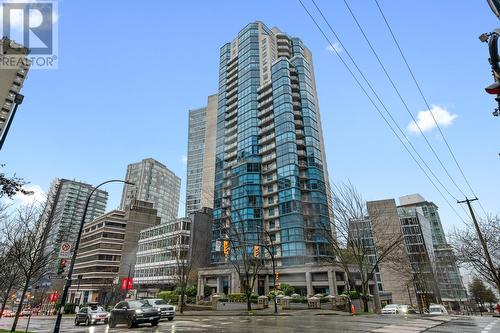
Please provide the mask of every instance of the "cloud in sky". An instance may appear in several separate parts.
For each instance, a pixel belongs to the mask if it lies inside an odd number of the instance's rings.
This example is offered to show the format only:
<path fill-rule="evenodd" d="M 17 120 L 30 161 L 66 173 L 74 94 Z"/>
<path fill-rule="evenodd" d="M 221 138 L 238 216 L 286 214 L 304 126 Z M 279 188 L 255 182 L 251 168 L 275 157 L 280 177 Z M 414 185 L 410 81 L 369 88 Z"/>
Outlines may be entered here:
<path fill-rule="evenodd" d="M 46 199 L 46 194 L 39 185 L 27 185 L 23 187 L 28 191 L 32 191 L 34 193 L 30 195 L 25 195 L 21 193 L 16 194 L 14 197 L 18 204 L 23 205 L 30 204 L 34 202 L 38 202 L 43 203 Z"/>
<path fill-rule="evenodd" d="M 332 53 L 338 53 L 343 51 L 341 50 L 343 50 L 341 46 L 338 42 L 333 42 L 335 43 L 329 44 L 327 45 L 326 50 Z"/>
<path fill-rule="evenodd" d="M 417 115 L 417 119 L 416 123 L 413 121 L 410 122 L 407 127 L 408 131 L 415 133 L 420 133 L 418 126 L 424 132 L 434 129 L 436 125 L 432 116 L 433 115 L 440 127 L 447 127 L 451 125 L 458 116 L 458 115 L 450 113 L 449 111 L 439 106 L 435 105 L 431 105 L 431 110 L 419 111 Z"/>
<path fill-rule="evenodd" d="M 181 163 L 185 165 L 187 164 L 187 157 L 186 155 L 182 155 L 181 158 Z"/>

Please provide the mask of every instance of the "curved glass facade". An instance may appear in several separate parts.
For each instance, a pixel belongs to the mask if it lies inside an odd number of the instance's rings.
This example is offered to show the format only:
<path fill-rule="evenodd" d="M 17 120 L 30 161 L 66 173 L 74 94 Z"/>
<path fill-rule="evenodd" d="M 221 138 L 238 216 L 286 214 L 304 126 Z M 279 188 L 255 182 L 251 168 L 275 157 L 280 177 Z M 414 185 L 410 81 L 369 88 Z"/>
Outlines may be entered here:
<path fill-rule="evenodd" d="M 224 44 L 220 51 L 219 100 L 217 135 L 213 241 L 212 248 L 212 262 L 222 264 L 225 260 L 220 248 L 216 248 L 217 241 L 231 237 L 231 232 L 244 233 L 245 244 L 274 243 L 278 265 L 285 266 L 302 264 L 326 254 L 322 235 L 326 228 L 330 230 L 328 198 L 328 181 L 322 146 L 321 126 L 314 82 L 311 55 L 300 39 L 287 36 L 275 28 L 270 29 L 260 22 L 254 22 L 246 26 L 231 43 Z"/>

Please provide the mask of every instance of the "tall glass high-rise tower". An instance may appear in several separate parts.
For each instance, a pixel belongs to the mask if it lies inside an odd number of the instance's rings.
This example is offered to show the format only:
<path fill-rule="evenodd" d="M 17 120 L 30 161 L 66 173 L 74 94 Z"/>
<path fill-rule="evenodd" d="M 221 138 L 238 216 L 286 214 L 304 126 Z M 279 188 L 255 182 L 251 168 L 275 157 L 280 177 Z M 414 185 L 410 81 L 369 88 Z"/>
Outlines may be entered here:
<path fill-rule="evenodd" d="M 124 184 L 122 195 L 120 209 L 125 210 L 133 203 L 135 199 L 152 203 L 158 215 L 161 219 L 161 224 L 177 218 L 178 214 L 181 179 L 176 175 L 163 164 L 152 158 L 146 158 L 139 162 L 127 165 L 127 170 L 125 178 L 128 182 L 134 183 L 134 185 L 128 184 Z"/>
<path fill-rule="evenodd" d="M 208 102 L 206 107 L 201 108 L 189 111 L 188 141 L 187 164 L 186 193 L 186 216 L 200 210 L 204 207 L 213 208 L 213 198 L 215 166 L 215 145 L 218 95 L 215 94 L 208 97 Z"/>
<path fill-rule="evenodd" d="M 214 193 L 214 223 L 212 239 L 212 260 L 215 264 L 224 262 L 224 258 L 215 242 L 228 237 L 228 230 L 244 233 L 246 242 L 255 243 L 273 241 L 276 245 L 275 255 L 280 266 L 300 264 L 326 254 L 323 238 L 324 230 L 330 228 L 329 192 L 328 175 L 311 54 L 299 38 L 287 36 L 276 28 L 270 29 L 261 22 L 255 22 L 247 25 L 233 41 L 222 46 L 220 50 L 220 60 Z"/>

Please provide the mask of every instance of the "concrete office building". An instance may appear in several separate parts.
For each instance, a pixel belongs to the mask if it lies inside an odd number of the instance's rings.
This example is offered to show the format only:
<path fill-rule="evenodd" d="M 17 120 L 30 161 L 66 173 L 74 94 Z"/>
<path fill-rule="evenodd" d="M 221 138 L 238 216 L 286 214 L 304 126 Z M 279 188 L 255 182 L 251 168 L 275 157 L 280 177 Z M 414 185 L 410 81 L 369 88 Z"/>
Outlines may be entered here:
<path fill-rule="evenodd" d="M 128 165 L 125 180 L 136 185 L 125 184 L 123 190 L 120 209 L 125 210 L 134 199 L 153 203 L 154 207 L 158 211 L 158 215 L 161 219 L 163 223 L 177 218 L 179 205 L 181 179 L 171 171 L 163 164 L 151 158 L 147 158 L 139 162 Z"/>
<path fill-rule="evenodd" d="M 213 199 L 215 168 L 215 145 L 217 118 L 217 95 L 212 95 L 208 97 L 208 102 L 206 107 L 189 111 L 188 143 L 187 164 L 186 199 L 186 216 L 204 207 L 213 207 Z"/>
<path fill-rule="evenodd" d="M 373 238 L 374 244 L 377 244 L 377 248 L 384 248 L 393 240 L 401 239 L 401 242 L 394 248 L 392 256 L 398 263 L 386 262 L 382 261 L 379 265 L 379 276 L 376 278 L 382 283 L 384 291 L 392 293 L 392 299 L 393 303 L 402 304 L 416 304 L 416 295 L 413 283 L 413 275 L 410 270 L 410 262 L 407 255 L 405 243 L 403 241 L 403 236 L 395 199 L 387 199 L 367 202 L 367 207 L 372 225 Z"/>
<path fill-rule="evenodd" d="M 90 192 L 95 188 L 91 185 L 73 180 L 61 179 L 55 179 L 52 183 L 47 196 L 47 200 L 41 218 L 44 225 L 51 230 L 48 237 L 45 241 L 45 254 L 53 256 L 54 260 L 54 271 L 56 271 L 57 261 L 61 242 L 69 242 L 75 244 L 81 220 L 83 216 L 85 204 Z M 105 212 L 108 198 L 108 192 L 98 189 L 94 193 L 89 203 L 86 216 L 85 223 L 88 223 Z"/>
<path fill-rule="evenodd" d="M 99 302 L 106 305 L 109 297 L 119 289 L 123 278 L 134 277 L 135 253 L 137 252 L 139 236 L 142 230 L 159 224 L 160 220 L 152 203 L 145 202 L 137 200 L 133 200 L 124 211 L 115 210 L 105 214 L 86 224 L 82 234 L 80 246 L 74 268 L 73 277 L 81 276 L 82 278 L 71 286 L 69 299 L 73 302 L 84 305 L 88 302 Z"/>
<path fill-rule="evenodd" d="M 12 41 L 5 37 L 0 40 L 0 103 L 1 107 L 0 114 L 0 142 L 4 142 L 8 129 L 8 124 L 13 122 L 15 104 L 22 102 L 17 96 L 20 92 L 22 86 L 27 75 L 30 65 L 30 60 L 25 56 L 29 53 L 29 49 Z"/>
<path fill-rule="evenodd" d="M 419 194 L 413 194 L 400 197 L 400 208 L 413 209 L 430 221 L 432 239 L 432 243 L 435 261 L 435 273 L 437 281 L 439 285 L 439 289 L 442 302 L 449 306 L 449 308 L 458 309 L 463 302 L 467 299 L 467 293 L 462 281 L 461 275 L 457 265 L 457 261 L 452 248 L 447 242 L 441 221 L 438 211 L 438 206 L 431 202 L 427 201 Z"/>
<path fill-rule="evenodd" d="M 439 301 L 439 293 L 436 287 L 434 272 L 434 255 L 433 257 L 430 223 L 425 217 L 414 212 L 398 208 L 394 199 L 370 201 L 366 205 L 372 222 L 374 242 L 378 248 L 383 248 L 395 240 L 400 239 L 400 243 L 396 246 L 391 255 L 391 260 L 384 261 L 379 264 L 379 272 L 384 291 L 392 293 L 392 302 L 400 304 L 411 304 L 421 309 L 431 302 Z"/>
<path fill-rule="evenodd" d="M 210 253 L 211 247 L 210 234 L 212 226 L 212 211 L 208 208 L 204 208 L 191 214 L 189 218 L 176 219 L 160 225 L 143 230 L 140 235 L 137 254 L 137 260 L 135 268 L 134 283 L 138 297 L 155 297 L 159 291 L 173 289 L 179 280 L 179 267 L 185 264 L 190 270 L 188 282 L 192 285 L 196 285 L 197 270 L 208 265 L 210 261 Z"/>

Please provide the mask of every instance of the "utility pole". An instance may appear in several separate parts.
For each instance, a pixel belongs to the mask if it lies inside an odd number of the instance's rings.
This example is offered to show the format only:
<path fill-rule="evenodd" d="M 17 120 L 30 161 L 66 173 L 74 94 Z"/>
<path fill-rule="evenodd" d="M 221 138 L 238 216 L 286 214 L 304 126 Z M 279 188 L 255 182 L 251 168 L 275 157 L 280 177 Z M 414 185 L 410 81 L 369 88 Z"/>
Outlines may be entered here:
<path fill-rule="evenodd" d="M 497 286 L 500 286 L 500 278 L 491 258 L 486 242 L 480 229 L 480 227 L 476 219 L 475 214 L 470 203 L 478 200 L 478 198 L 470 199 L 466 198 L 466 199 L 462 201 L 457 201 L 458 204 L 467 203 L 474 225 L 484 253 L 486 260 L 488 264 L 488 267 L 492 274 L 494 279 L 496 282 Z"/>

